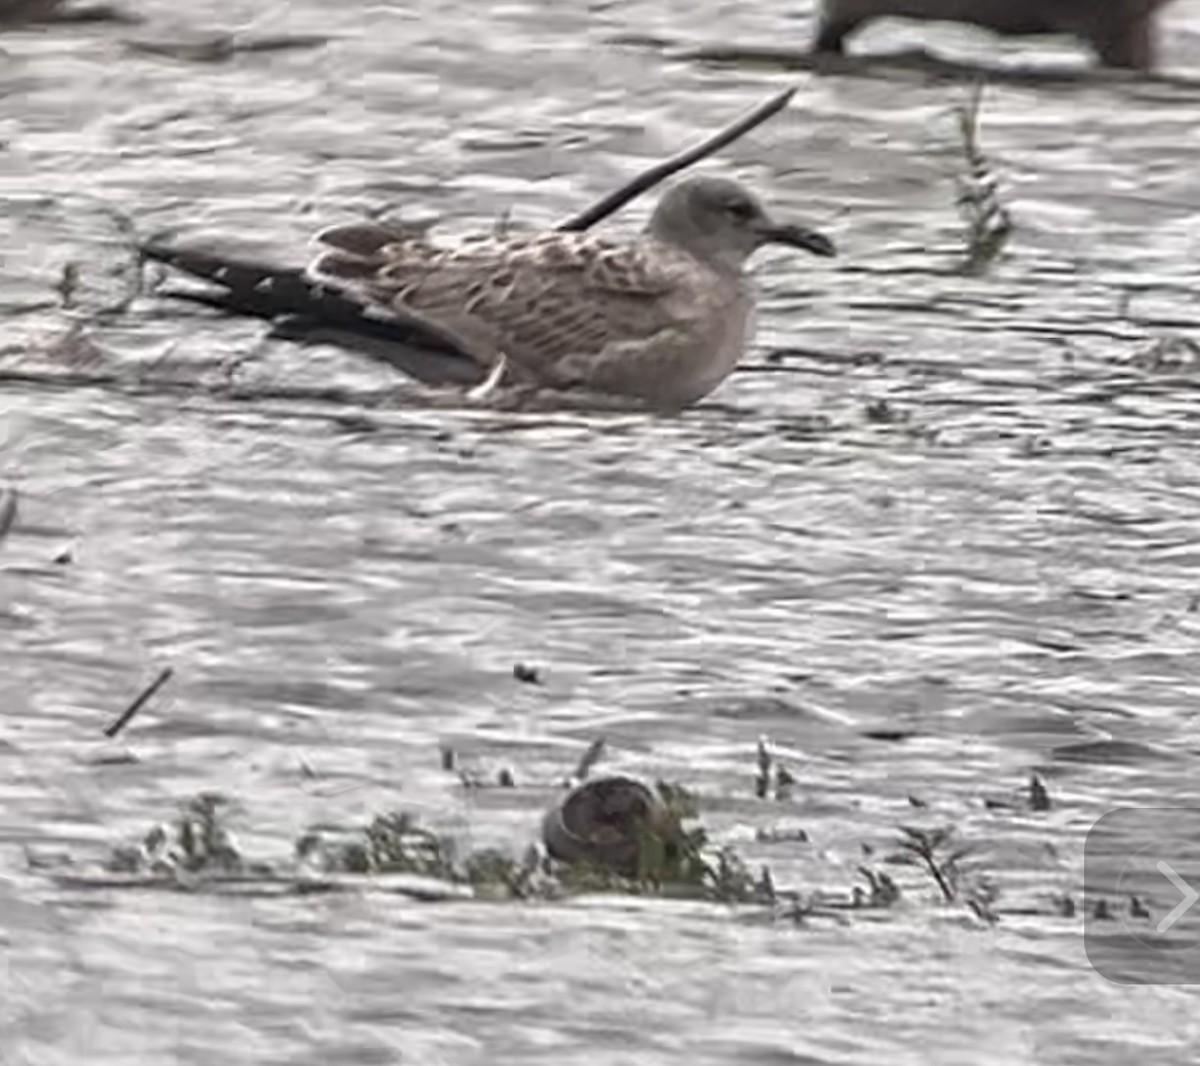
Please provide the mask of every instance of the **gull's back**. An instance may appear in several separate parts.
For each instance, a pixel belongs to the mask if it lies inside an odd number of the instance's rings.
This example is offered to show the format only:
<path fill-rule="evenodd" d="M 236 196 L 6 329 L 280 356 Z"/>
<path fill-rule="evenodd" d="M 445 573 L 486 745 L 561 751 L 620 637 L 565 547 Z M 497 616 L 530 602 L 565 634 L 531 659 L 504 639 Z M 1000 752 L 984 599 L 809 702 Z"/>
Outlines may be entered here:
<path fill-rule="evenodd" d="M 581 386 L 667 404 L 687 403 L 710 390 L 729 370 L 710 366 L 715 348 L 729 343 L 724 336 L 732 324 L 739 342 L 744 333 L 744 293 L 680 247 L 646 236 L 625 244 L 582 233 L 549 232 L 473 237 L 448 247 L 435 245 L 421 236 L 371 225 L 352 225 L 327 231 L 317 238 L 326 250 L 311 265 L 310 275 L 367 305 L 428 321 L 453 335 L 465 351 L 487 366 L 503 355 L 539 382 L 556 387 Z"/>

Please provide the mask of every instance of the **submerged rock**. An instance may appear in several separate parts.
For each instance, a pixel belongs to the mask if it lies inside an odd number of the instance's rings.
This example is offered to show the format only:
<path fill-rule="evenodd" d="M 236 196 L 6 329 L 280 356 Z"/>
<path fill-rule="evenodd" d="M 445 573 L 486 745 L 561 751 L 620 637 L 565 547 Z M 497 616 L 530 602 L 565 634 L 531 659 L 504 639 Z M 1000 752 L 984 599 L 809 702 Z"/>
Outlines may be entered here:
<path fill-rule="evenodd" d="M 631 777 L 613 776 L 588 781 L 576 787 L 546 813 L 543 820 L 543 841 L 551 857 L 565 863 L 584 863 L 628 877 L 637 877 L 647 839 L 674 837 L 679 833 L 678 821 L 652 789 Z"/>

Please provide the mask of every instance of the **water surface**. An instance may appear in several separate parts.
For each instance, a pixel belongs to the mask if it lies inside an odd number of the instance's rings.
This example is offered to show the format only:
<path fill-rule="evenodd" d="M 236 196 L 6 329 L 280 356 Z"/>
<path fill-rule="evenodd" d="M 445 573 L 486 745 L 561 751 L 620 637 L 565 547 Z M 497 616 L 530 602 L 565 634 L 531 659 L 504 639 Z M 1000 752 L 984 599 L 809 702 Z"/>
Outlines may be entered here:
<path fill-rule="evenodd" d="M 1187 1063 L 1200 1045 L 1193 990 L 1109 985 L 1086 963 L 1082 917 L 1063 917 L 1055 899 L 1081 893 L 1083 835 L 1099 815 L 1121 804 L 1200 805 L 1196 787 L 1198 426 L 1193 354 L 1178 338 L 1197 340 L 1200 89 L 1149 80 L 989 88 L 981 133 L 1019 230 L 991 277 L 964 280 L 955 196 L 958 85 L 898 72 L 828 76 L 683 62 L 672 55 L 703 42 L 804 43 L 804 3 L 390 4 L 191 4 L 187 28 L 329 35 L 326 46 L 195 63 L 128 51 L 124 38 L 181 33 L 178 6 L 154 0 L 144 27 L 78 27 L 5 35 L 0 81 L 0 191 L 5 197 L 4 296 L 10 369 L 68 325 L 51 288 L 66 261 L 83 263 L 87 299 L 120 298 L 122 243 L 111 212 L 189 237 L 232 234 L 297 257 L 313 228 L 386 207 L 464 231 L 512 209 L 520 223 L 548 225 L 799 77 L 795 105 L 709 165 L 753 183 L 776 208 L 824 226 L 844 251 L 834 262 L 764 252 L 759 340 L 747 366 L 705 404 L 679 417 L 449 409 L 348 354 L 266 340 L 262 328 L 144 299 L 88 332 L 105 363 L 212 382 L 232 358 L 253 387 L 338 385 L 383 405 L 234 401 L 205 389 L 62 389 L 6 380 L 0 476 L 22 492 L 21 521 L 0 549 L 0 1061 L 18 1063 L 731 1063 Z M 27 855 L 100 859 L 203 789 L 235 797 L 234 828 L 246 853 L 282 862 L 305 827 L 404 807 L 473 845 L 526 842 L 562 776 L 596 734 L 609 738 L 608 768 L 681 780 L 697 789 L 712 833 L 797 888 L 848 891 L 867 843 L 886 852 L 899 824 L 955 824 L 1002 891 L 995 928 L 939 903 L 929 879 L 899 868 L 906 897 L 896 909 L 839 922 L 767 923 L 749 909 L 602 897 L 561 904 L 418 903 L 385 894 L 285 897 L 60 889 Z M 1087 59 L 1063 43 L 1004 45 L 965 30 L 879 26 L 862 48 L 926 42 L 958 58 L 1082 67 Z M 1170 7 L 1164 65 L 1178 76 L 1200 69 L 1200 4 Z M 767 733 L 800 782 L 787 804 L 753 799 L 754 746 Z M 115 744 L 100 730 L 164 664 L 177 676 Z M 482 774 L 512 767 L 519 788 L 470 792 L 439 768 L 440 743 Z M 1055 803 L 1043 814 L 1008 806 L 1037 769 Z M 756 830 L 800 825 L 812 843 L 760 843 Z M 538 665 L 543 685 L 515 681 L 516 661 Z M 611 226 L 638 226 L 648 206 L 637 202 Z"/>

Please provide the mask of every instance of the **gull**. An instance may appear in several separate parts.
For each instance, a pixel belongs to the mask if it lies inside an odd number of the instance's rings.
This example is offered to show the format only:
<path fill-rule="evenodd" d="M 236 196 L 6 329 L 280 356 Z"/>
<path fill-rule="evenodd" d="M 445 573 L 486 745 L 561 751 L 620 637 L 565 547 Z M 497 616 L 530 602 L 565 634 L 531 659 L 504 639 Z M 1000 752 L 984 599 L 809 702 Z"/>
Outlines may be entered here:
<path fill-rule="evenodd" d="M 709 394 L 735 369 L 753 332 L 754 294 L 744 269 L 748 257 L 768 242 L 789 245 L 823 257 L 836 254 L 832 241 L 810 227 L 773 221 L 755 194 L 731 179 L 697 175 L 673 185 L 662 197 L 643 232 L 632 241 L 561 230 L 468 236 L 451 245 L 434 244 L 425 233 L 406 233 L 368 222 L 328 228 L 315 237 L 319 252 L 306 271 L 309 279 L 384 317 L 391 313 L 435 329 L 489 372 L 477 395 L 485 395 L 504 381 L 557 390 L 577 389 L 632 398 L 657 406 L 684 407 Z"/>
<path fill-rule="evenodd" d="M 575 391 L 622 398 L 659 408 L 680 409 L 708 395 L 735 369 L 753 335 L 754 291 L 745 271 L 747 260 L 766 243 L 785 244 L 823 257 L 836 254 L 832 240 L 808 226 L 774 220 L 754 194 L 732 179 L 702 175 L 682 179 L 665 191 L 642 232 L 632 239 L 563 230 L 515 232 L 509 229 L 442 242 L 432 240 L 427 227 L 367 221 L 338 225 L 316 234 L 316 254 L 305 270 L 286 270 L 152 241 L 142 246 L 143 255 L 223 287 L 217 296 L 176 293 L 229 310 L 277 320 L 276 335 L 346 344 L 389 362 L 426 382 L 475 384 L 470 395 L 479 400 L 502 388 Z"/>

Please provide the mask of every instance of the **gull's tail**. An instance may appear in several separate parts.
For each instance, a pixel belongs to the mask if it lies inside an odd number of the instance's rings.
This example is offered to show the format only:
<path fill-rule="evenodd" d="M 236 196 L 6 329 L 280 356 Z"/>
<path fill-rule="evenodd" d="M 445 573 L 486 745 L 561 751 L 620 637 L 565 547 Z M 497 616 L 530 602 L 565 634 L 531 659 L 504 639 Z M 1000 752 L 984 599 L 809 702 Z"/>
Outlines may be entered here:
<path fill-rule="evenodd" d="M 478 383 L 487 371 L 429 323 L 392 316 L 378 317 L 367 308 L 309 278 L 303 270 L 278 266 L 216 251 L 183 247 L 152 239 L 138 245 L 142 259 L 157 262 L 210 285 L 203 289 L 168 289 L 162 294 L 200 304 L 231 314 L 257 317 L 273 322 L 272 335 L 297 342 L 327 342 L 385 362 L 428 384 Z"/>

